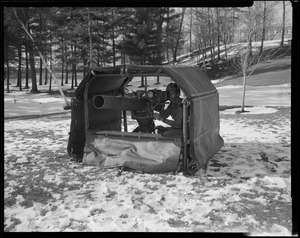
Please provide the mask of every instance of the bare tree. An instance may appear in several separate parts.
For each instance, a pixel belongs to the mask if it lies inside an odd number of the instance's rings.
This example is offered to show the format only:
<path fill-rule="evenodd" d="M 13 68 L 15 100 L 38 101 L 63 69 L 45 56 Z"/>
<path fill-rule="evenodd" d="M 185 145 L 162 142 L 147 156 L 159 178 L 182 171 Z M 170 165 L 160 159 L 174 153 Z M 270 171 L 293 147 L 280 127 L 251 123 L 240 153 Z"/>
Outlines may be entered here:
<path fill-rule="evenodd" d="M 281 46 L 283 46 L 284 42 L 285 24 L 286 18 L 285 16 L 286 12 L 285 6 L 286 8 L 285 3 L 285 1 L 282 1 L 283 5 L 282 21 L 282 29 L 281 42 Z"/>
<path fill-rule="evenodd" d="M 252 38 L 255 33 L 256 33 L 257 29 L 257 17 L 258 19 L 260 13 L 253 8 L 247 8 L 249 9 L 244 11 L 240 14 L 239 18 L 246 26 L 247 31 L 246 33 L 247 35 L 246 50 L 240 53 L 233 65 L 237 69 L 242 72 L 243 78 L 243 90 L 242 97 L 241 112 L 244 112 L 245 92 L 246 88 L 246 83 L 247 75 L 248 77 L 247 72 L 250 67 L 253 63 L 251 62 L 254 58 L 252 54 Z"/>
<path fill-rule="evenodd" d="M 177 58 L 177 52 L 179 44 L 180 37 L 182 29 L 183 21 L 185 13 L 186 8 L 184 8 L 186 7 L 182 8 L 181 19 L 178 33 L 176 41 L 174 48 L 173 55 L 173 61 L 174 63 L 177 62 L 176 56 Z"/>
<path fill-rule="evenodd" d="M 265 63 L 269 60 L 278 58 L 284 55 L 289 49 L 286 50 L 286 52 L 279 54 L 280 50 L 282 50 L 282 47 L 281 47 L 265 50 L 261 53 L 259 52 L 250 54 L 250 46 L 251 45 L 247 44 L 246 49 L 240 51 L 240 52 L 236 58 L 234 58 L 233 65 L 236 69 L 242 73 L 243 79 L 243 87 L 242 96 L 241 111 L 239 112 L 245 112 L 244 108 L 245 104 L 245 100 L 246 84 L 247 78 L 252 75 L 255 70 L 261 65 Z"/>
<path fill-rule="evenodd" d="M 88 14 L 88 28 L 89 44 L 89 58 L 90 56 L 89 62 L 89 66 L 92 67 L 93 65 L 93 47 L 92 43 L 91 30 L 91 26 L 90 11 L 88 6 L 87 10 Z"/>
<path fill-rule="evenodd" d="M 263 14 L 262 30 L 261 45 L 260 50 L 260 54 L 262 54 L 263 50 L 263 44 L 265 39 L 265 35 L 266 21 L 266 1 L 264 1 Z"/>
<path fill-rule="evenodd" d="M 192 52 L 192 34 L 193 20 L 193 8 L 190 8 L 190 23 L 189 36 L 190 40 L 189 38 L 190 43 L 189 47 L 189 51 Z"/>
<path fill-rule="evenodd" d="M 261 2 L 256 2 L 256 6 L 257 11 L 261 11 L 261 14 L 257 17 L 258 21 L 257 29 L 259 29 L 256 31 L 259 39 L 260 36 L 261 41 L 261 45 L 260 52 L 261 54 L 263 50 L 263 46 L 265 39 L 266 41 L 266 31 L 271 28 L 272 28 L 276 21 L 275 22 L 274 16 L 276 16 L 276 10 L 275 6 L 279 3 L 278 2 L 274 2 L 265 1 Z"/>
<path fill-rule="evenodd" d="M 26 64 L 25 69 L 25 85 L 24 89 L 29 89 L 29 66 L 28 51 L 27 40 L 25 40 L 25 66 Z M 26 35 L 25 38 L 27 37 Z"/>
<path fill-rule="evenodd" d="M 213 16 L 212 16 L 210 8 L 207 8 L 207 18 L 208 30 L 208 34 L 210 35 L 209 39 L 210 51 L 211 60 L 212 68 L 213 68 L 215 63 L 214 62 L 214 29 Z"/>
<path fill-rule="evenodd" d="M 216 13 L 217 27 L 217 39 L 218 55 L 218 60 L 220 60 L 220 18 L 219 9 L 217 8 L 215 9 Z"/>

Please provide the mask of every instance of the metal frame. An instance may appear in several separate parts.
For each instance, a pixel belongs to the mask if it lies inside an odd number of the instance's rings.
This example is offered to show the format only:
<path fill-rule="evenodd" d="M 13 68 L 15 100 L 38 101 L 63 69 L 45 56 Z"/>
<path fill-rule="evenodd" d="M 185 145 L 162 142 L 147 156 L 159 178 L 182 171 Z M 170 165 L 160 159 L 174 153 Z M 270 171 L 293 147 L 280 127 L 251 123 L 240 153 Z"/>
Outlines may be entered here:
<path fill-rule="evenodd" d="M 182 138 L 183 142 L 183 168 L 186 169 L 187 169 L 187 164 L 188 146 L 189 142 L 190 144 L 190 137 L 189 139 L 190 132 L 189 134 L 190 129 L 189 124 L 190 123 L 189 118 L 190 112 L 189 110 L 190 102 L 186 96 L 184 96 L 183 103 L 183 134 Z"/>
<path fill-rule="evenodd" d="M 90 82 L 87 82 L 85 86 L 84 93 L 84 118 L 85 122 L 84 120 L 85 126 L 85 135 L 87 135 L 87 132 L 89 128 L 89 119 L 88 102 L 88 93 Z"/>
<path fill-rule="evenodd" d="M 110 131 L 95 131 L 91 133 L 95 135 L 102 135 L 106 137 L 110 137 L 127 138 L 148 139 L 166 141 L 181 141 L 181 139 L 174 137 L 175 138 L 169 137 L 164 137 L 160 134 L 143 133 L 135 132 L 128 132 Z"/>

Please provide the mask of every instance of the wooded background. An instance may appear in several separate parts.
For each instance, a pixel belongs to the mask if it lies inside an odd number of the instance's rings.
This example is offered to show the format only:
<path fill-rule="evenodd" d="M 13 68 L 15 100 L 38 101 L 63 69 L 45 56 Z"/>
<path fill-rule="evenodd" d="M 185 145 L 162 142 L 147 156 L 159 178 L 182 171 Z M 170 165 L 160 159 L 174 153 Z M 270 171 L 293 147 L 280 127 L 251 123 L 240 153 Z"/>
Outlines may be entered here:
<path fill-rule="evenodd" d="M 61 85 L 71 83 L 71 89 L 77 86 L 78 72 L 83 78 L 91 67 L 112 66 L 124 64 L 156 65 L 169 64 L 176 64 L 178 55 L 195 51 L 199 54 L 199 58 L 210 61 L 212 68 L 220 59 L 220 46 L 225 46 L 225 60 L 227 60 L 226 45 L 237 42 L 249 42 L 251 47 L 251 41 L 261 41 L 261 51 L 263 51 L 263 42 L 280 37 L 282 45 L 285 36 L 291 36 L 291 24 L 288 17 L 290 13 L 286 8 L 291 6 L 290 2 L 257 1 L 252 7 L 238 8 L 189 8 L 155 7 L 122 8 L 114 7 L 33 7 L 4 8 L 4 49 L 5 79 L 8 86 L 10 77 L 16 73 L 17 77 L 17 85 L 22 90 L 22 77 L 26 78 L 24 88 L 29 88 L 29 80 L 31 79 L 32 92 L 38 92 L 37 85 L 48 84 L 51 92 L 51 85 L 52 75 L 46 70 L 38 51 L 43 55 L 47 64 L 58 74 Z M 33 42 L 22 28 L 22 23 L 35 41 Z"/>

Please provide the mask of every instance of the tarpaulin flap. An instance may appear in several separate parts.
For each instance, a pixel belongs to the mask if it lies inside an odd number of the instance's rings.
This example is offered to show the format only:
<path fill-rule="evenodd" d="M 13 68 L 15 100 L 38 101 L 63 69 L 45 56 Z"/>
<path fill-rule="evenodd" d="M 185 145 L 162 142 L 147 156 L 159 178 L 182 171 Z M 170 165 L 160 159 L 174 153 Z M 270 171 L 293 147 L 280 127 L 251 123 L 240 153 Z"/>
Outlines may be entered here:
<path fill-rule="evenodd" d="M 76 96 L 81 95 L 82 97 L 86 83 L 90 83 L 89 88 L 88 94 L 102 93 L 120 88 L 121 86 L 127 78 L 127 76 L 115 75 L 94 75 L 90 73 L 88 76 L 87 75 L 76 90 L 75 93 Z"/>
<path fill-rule="evenodd" d="M 163 72 L 169 75 L 180 87 L 183 90 L 187 97 L 194 97 L 194 96 L 216 91 L 215 87 L 208 78 L 199 68 L 193 67 L 162 67 Z"/>
<path fill-rule="evenodd" d="M 92 80 L 92 81 L 89 87 L 89 94 L 98 93 L 104 92 L 116 89 L 120 87 L 124 82 L 127 77 L 125 76 L 110 76 L 100 75 L 96 75 Z"/>
<path fill-rule="evenodd" d="M 217 91 L 215 94 L 211 94 L 204 97 L 200 97 L 192 99 L 192 105 L 191 122 L 194 126 L 190 128 L 191 136 L 190 140 L 191 140 L 190 154 L 198 161 L 200 167 L 203 167 L 207 162 L 224 144 L 223 139 L 220 137 L 219 132 L 220 125 L 219 118 L 218 105 L 219 101 L 218 94 Z"/>
<path fill-rule="evenodd" d="M 173 140 L 150 140 L 126 137 L 126 139 L 118 138 L 112 138 L 100 135 L 94 135 L 90 134 L 85 149 L 84 148 L 85 154 L 83 158 L 83 164 L 96 165 L 100 167 L 107 168 L 122 166 L 150 173 L 162 173 L 175 171 L 178 165 L 181 149 L 181 142 Z"/>

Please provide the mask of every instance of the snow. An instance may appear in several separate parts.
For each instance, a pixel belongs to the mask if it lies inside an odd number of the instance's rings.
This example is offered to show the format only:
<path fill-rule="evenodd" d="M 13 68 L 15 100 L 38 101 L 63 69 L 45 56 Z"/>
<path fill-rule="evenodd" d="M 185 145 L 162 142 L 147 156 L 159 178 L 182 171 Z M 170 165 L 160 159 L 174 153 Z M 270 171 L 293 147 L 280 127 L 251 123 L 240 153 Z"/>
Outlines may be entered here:
<path fill-rule="evenodd" d="M 124 171 L 121 176 L 117 176 L 117 169 L 102 170 L 96 167 L 70 162 L 66 151 L 71 121 L 70 111 L 63 111 L 64 100 L 58 95 L 30 94 L 26 92 L 5 93 L 4 102 L 4 118 L 54 113 L 44 117 L 30 118 L 4 119 L 4 225 L 6 230 L 15 232 L 22 231 L 76 231 L 189 232 L 247 232 L 248 235 L 285 236 L 291 235 L 291 156 L 290 149 L 291 119 L 288 113 L 282 115 L 279 106 L 290 107 L 290 94 L 274 94 L 268 97 L 272 90 L 282 90 L 290 91 L 290 84 L 251 89 L 264 96 L 263 105 L 258 105 L 246 96 L 247 104 L 253 107 L 245 107 L 246 113 L 236 114 L 240 107 L 220 111 L 220 134 L 224 140 L 225 144 L 209 163 L 207 170 L 202 170 L 202 181 L 198 176 L 189 177 L 182 174 L 147 174 Z M 241 91 L 239 86 L 228 86 L 219 88 L 221 105 L 236 105 L 234 90 Z M 280 103 L 270 103 L 274 96 L 279 97 Z M 169 81 L 162 80 L 160 86 L 163 90 Z M 130 88 L 135 90 L 140 82 L 136 81 Z M 149 84 L 156 83 L 155 79 L 148 79 Z M 164 125 L 163 121 L 154 121 L 158 125 Z M 130 124 L 129 131 L 135 128 Z"/>
<path fill-rule="evenodd" d="M 202 62 L 202 52 L 197 54 L 197 49 L 196 51 L 187 53 L 179 56 L 178 55 L 177 60 L 181 62 L 176 62 L 175 65 L 177 64 L 189 66 L 196 66 L 200 59 Z M 231 51 L 227 52 L 227 57 L 231 57 L 242 51 L 244 49 L 246 49 L 247 44 L 246 42 L 244 43 L 235 43 L 227 45 L 227 49 L 231 49 L 229 50 Z M 264 47 L 265 49 L 279 47 L 281 42 L 281 40 L 270 40 L 268 41 L 264 41 Z M 253 41 L 252 43 L 253 51 L 258 51 L 260 46 L 261 46 L 261 41 Z M 220 46 L 220 50 L 221 50 L 220 56 L 224 58 L 225 54 L 225 46 Z M 291 38 L 285 38 L 284 43 L 285 45 L 289 45 L 291 40 Z M 207 58 L 210 58 L 211 53 L 210 49 L 205 52 Z M 215 51 L 216 53 L 218 50 L 216 46 Z M 166 62 L 163 63 L 167 63 L 167 60 Z"/>
<path fill-rule="evenodd" d="M 248 114 L 265 114 L 274 113 L 278 110 L 274 108 L 269 108 L 262 106 L 259 107 L 244 107 L 244 110 L 247 111 L 243 113 Z M 241 109 L 234 108 L 232 109 L 228 109 L 224 111 L 221 111 L 222 114 L 236 114 L 237 111 Z"/>
<path fill-rule="evenodd" d="M 279 223 L 277 219 L 262 226 L 263 222 L 258 215 L 248 214 L 245 210 L 255 211 L 257 206 L 270 207 L 274 200 L 282 202 L 278 209 L 273 208 L 272 217 L 280 216 L 282 207 L 291 207 L 290 147 L 286 147 L 290 142 L 290 118 L 274 116 L 272 124 L 262 119 L 239 118 L 224 118 L 221 111 L 220 132 L 226 144 L 213 159 L 203 177 L 205 184 L 201 185 L 198 178 L 172 174 L 158 175 L 123 172 L 123 176 L 117 177 L 114 169 L 102 171 L 94 167 L 70 163 L 67 158 L 66 149 L 71 116 L 66 114 L 23 120 L 5 120 L 5 182 L 5 199 L 9 199 L 19 186 L 25 187 L 28 182 L 26 171 L 31 171 L 33 181 L 42 188 L 47 186 L 52 196 L 47 205 L 34 201 L 32 206 L 24 207 L 21 203 L 27 200 L 26 196 L 18 193 L 14 206 L 5 205 L 5 225 L 15 231 L 124 231 L 181 232 L 188 231 L 227 232 L 250 232 L 250 235 L 291 235 L 291 226 L 286 223 Z M 259 110 L 255 109 L 251 113 L 262 113 L 264 108 L 271 115 L 276 115 L 275 109 L 272 113 L 265 106 Z M 270 161 L 268 163 L 261 160 L 260 152 L 264 152 Z M 218 161 L 225 166 L 214 167 L 214 161 Z M 10 177 L 23 175 L 16 182 Z M 11 156 L 17 157 L 15 162 L 10 161 Z M 37 138 L 33 133 L 39 133 Z M 271 210 L 265 209 L 267 214 Z M 290 220 L 291 216 L 284 219 Z M 16 218 L 20 223 L 15 223 Z M 55 158 L 61 158 L 58 162 Z M 270 172 L 275 168 L 276 172 Z M 52 182 L 56 186 L 50 186 Z M 61 190 L 56 189 L 62 186 Z M 276 166 L 272 168 L 274 162 Z"/>

